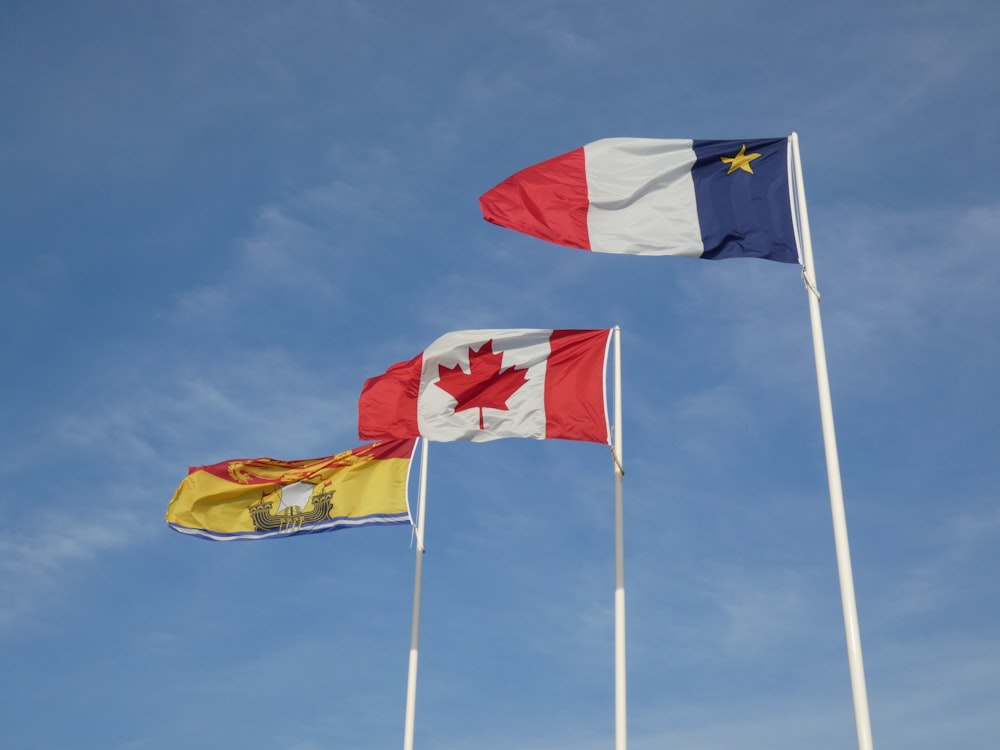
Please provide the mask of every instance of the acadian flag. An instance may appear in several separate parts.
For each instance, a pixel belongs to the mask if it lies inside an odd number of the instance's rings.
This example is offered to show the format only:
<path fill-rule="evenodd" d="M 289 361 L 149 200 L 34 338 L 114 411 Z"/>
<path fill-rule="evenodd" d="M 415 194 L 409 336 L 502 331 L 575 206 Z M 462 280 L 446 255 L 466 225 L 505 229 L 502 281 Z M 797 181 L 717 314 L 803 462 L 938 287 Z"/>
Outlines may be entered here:
<path fill-rule="evenodd" d="M 258 539 L 322 532 L 357 526 L 411 523 L 407 499 L 408 474 L 416 439 L 402 439 L 362 446 L 333 456 L 308 460 L 282 461 L 267 458 L 231 460 L 208 466 L 192 467 L 169 503 L 165 517 L 169 526 L 179 532 L 215 541 Z"/>
<path fill-rule="evenodd" d="M 676 255 L 707 258 L 757 257 L 788 263 L 801 263 L 794 223 L 789 172 L 789 138 L 736 141 L 627 138 L 603 139 L 517 172 L 480 197 L 481 210 L 486 221 L 562 245 L 599 252 L 644 255 Z"/>
<path fill-rule="evenodd" d="M 412 360 L 393 365 L 385 374 L 366 380 L 359 401 L 359 435 L 363 440 L 422 436 L 431 441 L 485 441 L 508 437 L 563 439 L 610 443 L 605 390 L 605 376 L 610 330 L 505 329 L 456 331 L 443 335 Z"/>

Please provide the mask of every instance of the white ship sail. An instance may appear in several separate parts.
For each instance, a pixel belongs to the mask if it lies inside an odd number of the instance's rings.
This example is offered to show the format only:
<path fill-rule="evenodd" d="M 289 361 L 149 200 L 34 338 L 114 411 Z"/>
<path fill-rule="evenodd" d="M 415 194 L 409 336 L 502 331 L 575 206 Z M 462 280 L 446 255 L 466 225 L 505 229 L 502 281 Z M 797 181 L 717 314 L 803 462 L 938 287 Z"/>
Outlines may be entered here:
<path fill-rule="evenodd" d="M 289 508 L 297 508 L 300 512 L 304 510 L 308 503 L 311 495 L 316 485 L 305 482 L 297 482 L 282 487 L 280 491 L 280 502 L 277 512 L 279 513 Z"/>

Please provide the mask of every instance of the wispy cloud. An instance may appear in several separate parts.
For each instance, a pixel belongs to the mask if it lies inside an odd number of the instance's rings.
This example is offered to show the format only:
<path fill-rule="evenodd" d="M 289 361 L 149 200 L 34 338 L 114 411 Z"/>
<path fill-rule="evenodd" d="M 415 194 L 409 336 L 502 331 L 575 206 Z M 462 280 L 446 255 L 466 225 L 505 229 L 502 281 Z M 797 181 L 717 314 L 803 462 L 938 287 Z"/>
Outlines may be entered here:
<path fill-rule="evenodd" d="M 34 517 L 31 524 L 21 529 L 6 530 L 0 538 L 0 596 L 5 604 L 0 609 L 0 633 L 25 627 L 27 623 L 40 624 L 35 618 L 39 605 L 46 603 L 59 610 L 63 608 L 61 594 L 75 571 L 98 558 L 102 554 L 129 546 L 150 535 L 144 524 L 143 514 L 133 507 L 120 505 L 114 509 L 98 508 L 88 520 L 68 519 L 61 513 L 44 512 Z"/>

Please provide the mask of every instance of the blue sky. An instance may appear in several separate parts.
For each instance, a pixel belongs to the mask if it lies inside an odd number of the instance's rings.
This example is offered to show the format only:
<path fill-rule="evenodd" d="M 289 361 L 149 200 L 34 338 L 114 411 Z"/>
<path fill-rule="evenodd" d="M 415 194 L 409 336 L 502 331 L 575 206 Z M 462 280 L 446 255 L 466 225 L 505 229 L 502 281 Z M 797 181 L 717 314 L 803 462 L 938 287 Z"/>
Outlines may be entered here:
<path fill-rule="evenodd" d="M 364 379 L 416 354 L 445 331 L 468 328 L 623 328 L 629 744 L 634 750 L 839 749 L 856 745 L 805 292 L 795 266 L 762 261 L 619 257 L 563 249 L 483 222 L 477 196 L 516 170 L 599 138 L 617 136 L 724 138 L 800 135 L 839 444 L 875 747 L 881 750 L 983 749 L 1000 735 L 998 430 L 1000 167 L 1000 7 L 987 2 L 703 3 L 490 2 L 6 3 L 0 14 L 0 216 L 3 419 L 0 489 L 0 727 L 9 748 L 89 747 L 115 750 L 376 748 L 402 744 L 414 559 L 407 527 L 361 529 L 273 542 L 214 544 L 170 532 L 162 513 L 188 466 L 239 457 L 312 458 L 357 446 L 355 403 Z M 416 746 L 441 750 L 588 750 L 613 746 L 613 476 L 606 446 L 511 440 L 431 445 Z"/>

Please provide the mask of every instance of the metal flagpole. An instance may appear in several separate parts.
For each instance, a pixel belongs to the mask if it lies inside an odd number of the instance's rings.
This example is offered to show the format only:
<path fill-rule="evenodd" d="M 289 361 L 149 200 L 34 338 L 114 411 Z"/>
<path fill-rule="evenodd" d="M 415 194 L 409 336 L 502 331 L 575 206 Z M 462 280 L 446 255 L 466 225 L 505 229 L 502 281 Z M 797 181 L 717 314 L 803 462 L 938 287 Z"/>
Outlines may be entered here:
<path fill-rule="evenodd" d="M 816 281 L 797 133 L 793 132 L 790 136 L 794 168 L 795 188 L 802 243 L 803 263 L 802 273 L 808 296 L 816 365 L 821 417 L 840 586 L 859 750 L 869 750 L 873 747 L 857 610 L 850 556 L 842 487 L 819 302 L 820 298 Z"/>
<path fill-rule="evenodd" d="M 418 518 L 415 527 L 416 549 L 414 590 L 409 661 L 404 736 L 404 750 L 412 750 L 413 748 L 419 632 L 422 579 L 422 563 L 425 550 L 424 543 L 428 449 L 428 440 L 420 437 L 421 447 L 421 457 L 418 514 Z"/>
<path fill-rule="evenodd" d="M 626 673 L 625 618 L 624 555 L 623 470 L 622 443 L 621 366 L 620 327 L 615 326 L 614 333 L 614 442 L 612 449 L 615 483 L 614 496 L 615 502 L 615 714 L 616 750 L 626 750 L 627 743 L 626 722 Z"/>

